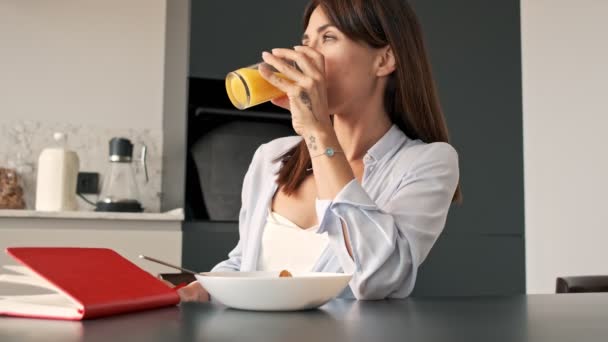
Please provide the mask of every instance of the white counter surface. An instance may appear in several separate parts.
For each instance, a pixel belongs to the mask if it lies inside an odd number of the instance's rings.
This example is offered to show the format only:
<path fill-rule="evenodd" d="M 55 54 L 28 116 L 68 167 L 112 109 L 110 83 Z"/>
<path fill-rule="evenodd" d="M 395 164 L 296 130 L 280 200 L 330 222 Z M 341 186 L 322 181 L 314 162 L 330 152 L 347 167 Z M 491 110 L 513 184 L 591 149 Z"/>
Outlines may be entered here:
<path fill-rule="evenodd" d="M 78 211 L 50 212 L 31 210 L 18 210 L 0 209 L 0 219 L 5 218 L 28 218 L 41 219 L 45 218 L 58 219 L 76 219 L 85 220 L 89 219 L 96 220 L 122 220 L 145 221 L 184 221 L 184 216 L 183 209 L 179 208 L 163 213 L 128 213 L 110 212 Z"/>

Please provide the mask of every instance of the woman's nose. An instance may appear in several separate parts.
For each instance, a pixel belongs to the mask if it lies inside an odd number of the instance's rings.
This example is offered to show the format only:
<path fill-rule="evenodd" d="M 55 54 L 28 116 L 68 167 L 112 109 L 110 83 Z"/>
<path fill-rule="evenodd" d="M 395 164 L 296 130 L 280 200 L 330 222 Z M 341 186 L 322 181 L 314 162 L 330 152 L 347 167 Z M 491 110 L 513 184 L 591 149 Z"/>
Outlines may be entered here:
<path fill-rule="evenodd" d="M 311 48 L 318 51 L 318 39 L 314 38 L 316 39 L 310 39 L 308 43 L 306 45 Z"/>

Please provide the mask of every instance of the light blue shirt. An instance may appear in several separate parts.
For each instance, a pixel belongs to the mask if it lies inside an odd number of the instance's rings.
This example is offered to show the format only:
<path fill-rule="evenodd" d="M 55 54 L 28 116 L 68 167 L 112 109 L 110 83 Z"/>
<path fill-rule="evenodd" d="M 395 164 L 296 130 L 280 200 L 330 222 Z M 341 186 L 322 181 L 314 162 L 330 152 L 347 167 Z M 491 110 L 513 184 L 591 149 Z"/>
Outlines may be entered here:
<path fill-rule="evenodd" d="M 364 172 L 361 184 L 354 179 L 344 187 L 333 200 L 316 200 L 316 211 L 320 227 L 318 233 L 327 232 L 330 242 L 311 271 L 346 273 L 354 275 L 349 285 L 339 297 L 363 299 L 402 298 L 409 296 L 414 287 L 418 269 L 445 226 L 447 214 L 459 179 L 458 156 L 454 148 L 446 143 L 427 143 L 409 138 L 394 124 L 389 130 L 364 156 Z M 227 259 L 214 267 L 212 271 L 257 271 L 263 231 L 271 202 L 278 187 L 276 181 L 280 163 L 274 160 L 299 143 L 302 138 L 297 136 L 276 139 L 260 146 L 256 152 L 245 176 L 242 191 L 242 205 L 239 217 L 239 243 L 229 254 Z M 352 249 L 353 257 L 347 252 L 340 220 L 344 221 Z"/>

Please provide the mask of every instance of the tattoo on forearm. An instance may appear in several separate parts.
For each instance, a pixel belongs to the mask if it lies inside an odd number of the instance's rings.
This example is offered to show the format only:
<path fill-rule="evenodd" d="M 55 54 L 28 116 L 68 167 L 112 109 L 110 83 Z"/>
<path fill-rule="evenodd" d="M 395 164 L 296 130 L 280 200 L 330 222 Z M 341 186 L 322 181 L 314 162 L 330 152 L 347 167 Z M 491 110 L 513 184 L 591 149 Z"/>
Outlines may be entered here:
<path fill-rule="evenodd" d="M 313 116 L 317 122 L 318 120 L 314 112 L 313 113 L 312 103 L 309 95 L 304 91 L 302 91 L 299 96 L 301 101 L 303 102 L 313 115 Z"/>
<path fill-rule="evenodd" d="M 313 150 L 316 150 L 317 148 L 316 142 L 316 138 L 312 135 L 309 138 L 309 140 L 308 147 Z"/>

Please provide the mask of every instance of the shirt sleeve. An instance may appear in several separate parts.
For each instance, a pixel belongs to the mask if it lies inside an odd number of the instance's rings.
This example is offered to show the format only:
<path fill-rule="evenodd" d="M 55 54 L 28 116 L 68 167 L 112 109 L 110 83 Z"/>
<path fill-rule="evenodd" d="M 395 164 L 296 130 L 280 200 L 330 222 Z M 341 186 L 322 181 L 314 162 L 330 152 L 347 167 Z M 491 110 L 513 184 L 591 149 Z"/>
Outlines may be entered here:
<path fill-rule="evenodd" d="M 357 299 L 403 298 L 408 296 L 414 288 L 418 267 L 424 260 L 443 229 L 459 177 L 457 152 L 447 143 L 433 143 L 415 162 L 408 172 L 401 179 L 388 204 L 381 208 L 373 201 L 363 187 L 355 179 L 348 183 L 333 200 L 317 200 L 316 207 L 320 228 L 319 233 L 327 232 L 332 247 L 345 273 L 354 275 L 349 286 Z M 346 247 L 345 238 L 349 240 L 352 252 L 352 259 Z M 342 221 L 345 225 L 347 234 L 343 234 Z"/>

